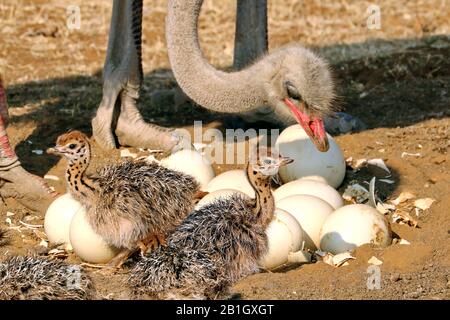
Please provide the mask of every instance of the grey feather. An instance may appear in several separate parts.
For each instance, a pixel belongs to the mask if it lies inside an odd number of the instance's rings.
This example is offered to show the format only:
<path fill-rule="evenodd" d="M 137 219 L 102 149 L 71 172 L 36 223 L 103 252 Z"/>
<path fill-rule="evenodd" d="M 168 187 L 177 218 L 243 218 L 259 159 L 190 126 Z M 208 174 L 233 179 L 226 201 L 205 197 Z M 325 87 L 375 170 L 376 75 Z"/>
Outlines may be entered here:
<path fill-rule="evenodd" d="M 79 300 L 92 298 L 93 292 L 92 282 L 80 267 L 69 265 L 61 261 L 50 260 L 41 258 L 14 256 L 0 263 L 0 300 Z"/>
<path fill-rule="evenodd" d="M 258 259 L 267 249 L 267 237 L 263 226 L 257 221 L 257 217 L 253 213 L 253 202 L 237 194 L 227 199 L 219 199 L 191 213 L 183 222 L 168 238 L 167 247 L 162 247 L 151 253 L 136 265 L 129 278 L 129 282 L 135 289 L 136 293 L 146 293 L 161 298 L 177 297 L 214 299 L 228 296 L 229 287 L 242 278 L 258 270 Z"/>

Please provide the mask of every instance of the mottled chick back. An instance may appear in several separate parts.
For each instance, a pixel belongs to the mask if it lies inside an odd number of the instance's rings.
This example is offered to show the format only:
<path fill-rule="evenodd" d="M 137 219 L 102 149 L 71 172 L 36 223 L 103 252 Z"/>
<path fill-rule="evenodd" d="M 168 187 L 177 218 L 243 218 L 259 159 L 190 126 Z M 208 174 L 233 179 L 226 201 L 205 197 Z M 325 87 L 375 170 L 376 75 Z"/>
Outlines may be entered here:
<path fill-rule="evenodd" d="M 50 260 L 41 258 L 14 256 L 0 263 L 0 300 L 79 300 L 92 298 L 93 292 L 92 282 L 79 266 L 75 266 L 69 265 L 61 261 Z"/>
<path fill-rule="evenodd" d="M 258 269 L 258 260 L 267 251 L 267 237 L 264 229 L 258 222 L 253 213 L 252 200 L 236 194 L 227 199 L 219 199 L 191 213 L 182 223 L 168 238 L 167 246 L 149 254 L 132 270 L 129 282 L 135 289 L 137 293 L 145 292 L 151 295 L 166 298 L 175 292 L 182 296 L 191 298 L 202 297 L 213 299 L 220 297 L 227 296 L 229 287 L 242 278 Z"/>
<path fill-rule="evenodd" d="M 98 200 L 95 205 L 95 214 L 91 218 L 98 229 L 106 225 L 108 229 L 101 233 L 108 238 L 108 233 L 111 237 L 107 241 L 119 247 L 125 247 L 132 248 L 135 244 L 137 239 L 141 239 L 150 233 L 166 234 L 174 229 L 193 208 L 194 204 L 194 195 L 199 191 L 199 185 L 193 177 L 180 172 L 168 169 L 155 163 L 148 163 L 144 161 L 128 161 L 115 165 L 109 165 L 100 170 L 95 180 L 99 187 Z M 124 232 L 108 231 L 111 225 Z M 123 236 L 120 240 L 116 238 L 119 233 Z"/>

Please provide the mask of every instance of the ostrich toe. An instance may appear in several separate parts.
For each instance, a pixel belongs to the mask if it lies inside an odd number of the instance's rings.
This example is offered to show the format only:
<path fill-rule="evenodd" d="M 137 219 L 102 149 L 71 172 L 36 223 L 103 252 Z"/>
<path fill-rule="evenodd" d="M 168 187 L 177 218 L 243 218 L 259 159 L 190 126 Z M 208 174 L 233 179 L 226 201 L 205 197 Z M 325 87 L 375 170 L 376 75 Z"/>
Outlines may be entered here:
<path fill-rule="evenodd" d="M 47 208 L 55 199 L 59 194 L 50 189 L 43 179 L 28 172 L 20 166 L 16 166 L 7 170 L 0 170 L 0 195 L 3 199 L 9 197 L 13 198 L 26 207 L 34 211 L 41 212 L 46 212 Z"/>

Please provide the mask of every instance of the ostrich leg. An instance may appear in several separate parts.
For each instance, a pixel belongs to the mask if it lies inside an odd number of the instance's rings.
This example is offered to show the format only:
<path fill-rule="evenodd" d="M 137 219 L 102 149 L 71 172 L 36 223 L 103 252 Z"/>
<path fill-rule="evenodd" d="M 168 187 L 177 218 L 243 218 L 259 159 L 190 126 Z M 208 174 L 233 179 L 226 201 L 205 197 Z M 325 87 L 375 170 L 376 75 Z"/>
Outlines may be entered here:
<path fill-rule="evenodd" d="M 237 5 L 236 28 L 233 67 L 236 70 L 240 70 L 248 66 L 260 57 L 268 52 L 268 34 L 267 11 L 267 0 L 237 0 Z M 271 109 L 263 106 L 261 108 L 235 116 L 230 116 L 226 121 L 227 127 L 240 128 L 245 128 L 245 121 L 250 123 L 260 121 L 274 122 L 278 124 L 278 120 L 274 118 L 273 114 Z"/>
<path fill-rule="evenodd" d="M 5 92 L 0 75 L 0 196 L 2 200 L 9 197 L 14 198 L 23 205 L 32 210 L 40 212 L 45 212 L 48 207 L 57 195 L 57 193 L 53 192 L 47 185 L 43 179 L 28 172 L 22 168 L 17 156 L 10 146 L 9 139 L 6 132 L 6 128 L 8 121 L 8 112 Z"/>
<path fill-rule="evenodd" d="M 114 0 L 107 52 L 104 70 L 103 97 L 95 117 L 92 121 L 93 134 L 97 142 L 106 149 L 116 148 L 116 136 L 120 145 L 125 145 L 161 149 L 167 151 L 171 150 L 181 139 L 177 131 L 145 123 L 136 106 L 136 102 L 139 97 L 139 92 L 143 78 L 141 55 L 142 9 L 143 1 L 139 0 L 128 1 Z M 118 111 L 118 119 L 116 116 Z"/>
<path fill-rule="evenodd" d="M 236 70 L 240 70 L 250 64 L 259 57 L 268 51 L 267 20 L 267 0 L 237 0 L 237 6 L 236 29 L 235 39 L 234 58 L 233 66 Z"/>

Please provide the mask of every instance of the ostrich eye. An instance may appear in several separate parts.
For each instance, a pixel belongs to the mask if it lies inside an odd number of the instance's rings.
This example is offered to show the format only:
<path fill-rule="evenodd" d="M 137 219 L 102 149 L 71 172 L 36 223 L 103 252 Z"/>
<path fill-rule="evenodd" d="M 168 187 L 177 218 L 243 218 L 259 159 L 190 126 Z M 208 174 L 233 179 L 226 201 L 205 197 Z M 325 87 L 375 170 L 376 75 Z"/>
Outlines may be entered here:
<path fill-rule="evenodd" d="M 267 158 L 263 160 L 263 164 L 268 165 L 272 163 L 272 160 L 269 158 Z"/>
<path fill-rule="evenodd" d="M 293 99 L 300 101 L 302 100 L 302 97 L 298 90 L 292 83 L 293 82 L 287 81 L 285 84 L 285 85 L 287 92 L 288 96 Z"/>
<path fill-rule="evenodd" d="M 76 148 L 76 144 L 73 143 L 68 146 L 70 150 L 71 149 L 75 149 Z"/>

